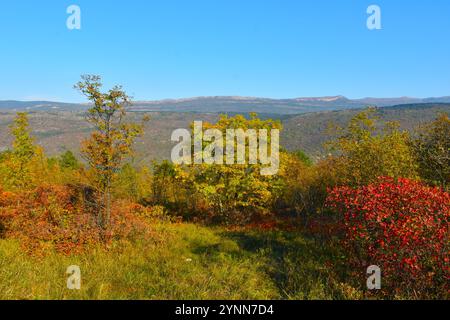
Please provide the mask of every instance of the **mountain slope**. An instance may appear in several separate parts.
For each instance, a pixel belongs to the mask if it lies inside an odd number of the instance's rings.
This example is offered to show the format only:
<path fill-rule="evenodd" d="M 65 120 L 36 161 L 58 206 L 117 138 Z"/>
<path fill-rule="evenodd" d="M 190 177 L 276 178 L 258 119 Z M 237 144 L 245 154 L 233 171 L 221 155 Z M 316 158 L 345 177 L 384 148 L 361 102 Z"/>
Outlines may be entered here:
<path fill-rule="evenodd" d="M 322 144 L 332 137 L 327 133 L 327 129 L 331 123 L 343 126 L 361 109 L 318 112 L 292 116 L 271 114 L 270 117 L 280 119 L 283 124 L 283 130 L 281 134 L 281 145 L 291 151 L 302 149 L 314 157 L 323 153 Z M 46 152 L 52 155 L 58 154 L 68 149 L 78 152 L 80 141 L 88 136 L 91 130 L 84 118 L 82 112 L 33 110 L 29 114 L 32 132 L 37 142 L 45 148 Z M 169 159 L 171 150 L 175 144 L 170 141 L 172 132 L 176 129 L 183 128 L 189 129 L 191 123 L 195 120 L 214 122 L 218 120 L 218 113 L 148 112 L 152 119 L 146 124 L 144 137 L 138 140 L 136 147 L 136 159 L 148 161 L 155 159 Z M 399 121 L 402 128 L 410 130 L 424 122 L 432 121 L 440 111 L 450 113 L 450 104 L 411 104 L 378 109 L 378 114 L 383 121 Z M 2 111 L 0 115 L 0 150 L 4 150 L 11 145 L 12 139 L 9 133 L 9 127 L 15 115 L 14 111 Z M 135 120 L 141 119 L 141 112 L 130 113 L 130 117 Z M 261 117 L 267 117 L 269 114 L 262 114 Z"/>
<path fill-rule="evenodd" d="M 301 149 L 314 156 L 317 156 L 324 153 L 323 144 L 333 136 L 329 129 L 331 124 L 341 126 L 345 126 L 352 117 L 361 110 L 346 110 L 327 112 L 320 112 L 290 117 L 283 122 L 282 145 L 289 150 L 293 151 Z M 381 121 L 397 121 L 402 129 L 410 131 L 422 124 L 434 120 L 441 111 L 450 114 L 450 104 L 408 104 L 382 108 L 378 108 L 376 112 Z"/>

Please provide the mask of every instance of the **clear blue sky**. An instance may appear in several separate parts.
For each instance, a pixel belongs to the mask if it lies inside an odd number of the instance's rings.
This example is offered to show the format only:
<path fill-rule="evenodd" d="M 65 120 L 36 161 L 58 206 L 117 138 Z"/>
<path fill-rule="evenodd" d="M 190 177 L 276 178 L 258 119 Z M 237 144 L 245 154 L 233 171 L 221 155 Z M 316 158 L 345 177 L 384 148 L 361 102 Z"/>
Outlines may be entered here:
<path fill-rule="evenodd" d="M 446 0 L 370 0 L 303 0 L 126 0 L 48 0 L 32 1 L 2 1 L 0 8 L 0 99 L 82 101 L 82 97 L 71 88 L 82 73 L 102 74 L 107 86 L 120 82 L 136 100 L 216 95 L 233 95 L 284 98 L 304 96 L 345 95 L 351 98 L 366 97 L 414 96 L 419 97 L 450 95 L 450 1 Z M 372 4 L 380 5 L 382 12 L 382 31 L 369 31 L 366 27 L 366 8 Z M 66 9 L 72 3 L 81 7 L 82 30 L 69 31 L 66 27 Z"/>

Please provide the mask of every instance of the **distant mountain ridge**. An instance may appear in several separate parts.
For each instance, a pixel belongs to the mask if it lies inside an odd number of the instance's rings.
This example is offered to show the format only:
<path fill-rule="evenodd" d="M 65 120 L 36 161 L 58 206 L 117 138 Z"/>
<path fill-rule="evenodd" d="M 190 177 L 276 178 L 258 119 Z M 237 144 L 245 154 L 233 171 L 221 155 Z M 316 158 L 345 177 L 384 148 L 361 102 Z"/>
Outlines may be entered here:
<path fill-rule="evenodd" d="M 197 97 L 178 99 L 169 99 L 154 101 L 135 101 L 131 108 L 134 111 L 188 112 L 211 113 L 219 113 L 223 112 L 236 113 L 243 113 L 256 112 L 262 114 L 277 114 L 288 115 L 322 111 L 332 111 L 363 108 L 370 105 L 380 107 L 407 104 L 432 103 L 450 103 L 450 96 L 431 98 L 396 97 L 392 98 L 375 98 L 349 99 L 343 96 L 336 96 L 312 97 L 302 97 L 290 99 L 278 99 L 251 97 L 231 96 L 221 96 Z M 0 110 L 13 110 L 22 111 L 26 110 L 31 111 L 36 110 L 49 111 L 53 110 L 76 111 L 81 111 L 86 109 L 88 105 L 84 104 L 68 103 L 45 101 L 0 101 Z"/>

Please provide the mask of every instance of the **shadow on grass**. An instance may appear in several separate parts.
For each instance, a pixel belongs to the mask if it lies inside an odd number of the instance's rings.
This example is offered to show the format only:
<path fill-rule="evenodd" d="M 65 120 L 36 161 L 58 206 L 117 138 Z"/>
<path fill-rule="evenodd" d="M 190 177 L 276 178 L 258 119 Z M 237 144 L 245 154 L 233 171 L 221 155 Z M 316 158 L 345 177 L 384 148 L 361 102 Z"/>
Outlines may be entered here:
<path fill-rule="evenodd" d="M 277 231 L 263 232 L 249 231 L 251 232 L 227 232 L 220 234 L 225 238 L 232 240 L 243 250 L 259 259 L 264 259 L 264 270 L 270 277 L 278 289 L 281 299 L 340 299 L 345 298 L 336 286 L 337 280 L 346 276 L 345 270 L 333 267 L 341 257 L 339 250 L 331 246 L 303 236 L 297 233 L 293 233 Z"/>

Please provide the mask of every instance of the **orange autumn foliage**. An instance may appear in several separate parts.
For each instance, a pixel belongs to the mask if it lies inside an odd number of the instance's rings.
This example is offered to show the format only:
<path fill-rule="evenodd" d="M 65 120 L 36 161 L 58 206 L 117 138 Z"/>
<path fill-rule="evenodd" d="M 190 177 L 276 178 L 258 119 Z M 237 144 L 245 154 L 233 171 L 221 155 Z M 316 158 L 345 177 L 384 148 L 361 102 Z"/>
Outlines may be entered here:
<path fill-rule="evenodd" d="M 31 254 L 40 255 L 44 253 L 46 249 L 52 248 L 63 254 L 76 253 L 94 245 L 109 245 L 113 240 L 130 239 L 140 237 L 147 237 L 151 235 L 151 228 L 147 217 L 151 215 L 151 208 L 145 208 L 139 205 L 128 203 L 124 201 L 114 203 L 111 216 L 111 227 L 106 231 L 99 227 L 97 221 L 97 210 L 91 205 L 87 205 L 83 196 L 75 186 L 61 186 L 49 185 L 39 187 L 34 190 L 17 193 L 5 192 L 0 187 L 0 238 L 12 238 L 19 239 L 26 250 Z"/>

